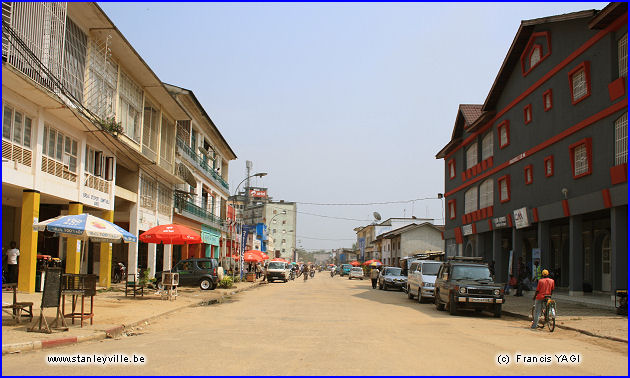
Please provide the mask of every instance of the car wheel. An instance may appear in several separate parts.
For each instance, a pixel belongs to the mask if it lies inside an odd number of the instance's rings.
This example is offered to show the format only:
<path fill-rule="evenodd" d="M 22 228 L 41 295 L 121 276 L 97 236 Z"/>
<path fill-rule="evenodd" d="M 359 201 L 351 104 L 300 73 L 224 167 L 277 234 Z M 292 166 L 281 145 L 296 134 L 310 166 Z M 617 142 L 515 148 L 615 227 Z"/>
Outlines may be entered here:
<path fill-rule="evenodd" d="M 205 278 L 201 279 L 199 284 L 201 289 L 204 290 L 209 290 L 213 289 L 213 284 L 211 279 L 209 278 Z"/>
<path fill-rule="evenodd" d="M 436 291 L 434 295 L 435 295 L 435 299 L 434 302 L 437 310 L 440 311 L 444 311 L 445 307 L 444 308 L 444 304 L 441 303 L 439 299 L 439 292 Z"/>
<path fill-rule="evenodd" d="M 160 279 L 156 281 L 155 285 L 159 291 L 164 290 L 164 286 L 161 280 L 162 279 Z"/>
<path fill-rule="evenodd" d="M 421 288 L 419 288 L 418 291 L 418 303 L 422 303 L 424 298 L 423 298 L 421 290 Z"/>
<path fill-rule="evenodd" d="M 455 301 L 454 295 L 451 295 L 449 298 L 449 304 L 448 302 L 449 311 L 450 315 L 456 315 L 457 313 L 457 305 Z"/>
<path fill-rule="evenodd" d="M 382 290 L 383 290 L 383 286 L 380 282 L 379 284 L 379 289 Z"/>
<path fill-rule="evenodd" d="M 408 299 L 414 300 L 414 296 L 408 284 L 407 287 L 407 293 Z"/>
<path fill-rule="evenodd" d="M 493 314 L 495 318 L 500 318 L 502 313 L 502 305 L 500 304 L 498 304 L 494 306 L 494 309 Z"/>

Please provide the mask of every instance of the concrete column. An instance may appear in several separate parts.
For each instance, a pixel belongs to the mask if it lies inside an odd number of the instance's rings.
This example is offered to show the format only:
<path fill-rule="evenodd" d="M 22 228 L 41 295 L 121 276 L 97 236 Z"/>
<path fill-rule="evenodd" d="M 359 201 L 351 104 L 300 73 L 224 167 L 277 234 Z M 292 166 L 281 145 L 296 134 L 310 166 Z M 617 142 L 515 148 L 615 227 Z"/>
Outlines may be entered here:
<path fill-rule="evenodd" d="M 128 260 L 127 269 L 128 275 L 132 276 L 137 274 L 138 256 L 138 244 L 133 242 L 128 244 Z M 134 235 L 138 236 L 138 203 L 136 203 L 131 206 L 129 217 L 129 232 Z"/>
<path fill-rule="evenodd" d="M 157 246 L 155 243 L 152 243 L 148 244 L 148 254 L 147 267 L 149 270 L 149 278 L 153 278 L 155 277 L 156 267 L 156 252 Z"/>
<path fill-rule="evenodd" d="M 66 256 L 66 273 L 76 274 L 80 273 L 81 263 L 81 241 L 75 238 L 67 237 Z M 78 202 L 70 202 L 68 214 L 71 215 L 77 215 L 82 214 L 83 210 L 83 205 Z"/>
<path fill-rule="evenodd" d="M 541 251 L 541 265 L 542 269 L 548 269 L 548 270 L 552 267 L 550 249 L 551 249 L 550 232 L 550 222 L 539 222 L 537 226 L 537 232 L 538 246 Z"/>
<path fill-rule="evenodd" d="M 627 242 L 628 232 L 627 218 L 628 214 L 627 206 L 611 207 L 611 289 L 614 297 L 615 290 L 622 289 L 627 289 L 627 278 L 628 272 L 627 268 L 628 258 Z"/>
<path fill-rule="evenodd" d="M 35 291 L 36 261 L 37 263 L 37 232 L 33 230 L 33 224 L 39 221 L 40 192 L 28 189 L 23 191 L 21 215 L 20 238 L 20 243 L 18 247 L 20 251 L 20 255 L 18 258 L 18 290 L 31 293 Z"/>
<path fill-rule="evenodd" d="M 172 267 L 172 256 L 173 246 L 169 244 L 170 245 L 164 245 L 164 251 L 163 256 L 164 254 L 163 261 L 163 271 L 167 271 L 171 269 Z"/>
<path fill-rule="evenodd" d="M 108 289 L 111 285 L 112 259 L 112 243 L 100 243 L 100 251 L 99 274 L 99 285 Z M 110 222 L 113 222 L 114 216 L 114 210 L 105 210 L 102 214 L 102 218 Z"/>
<path fill-rule="evenodd" d="M 475 247 L 474 256 L 478 257 L 482 257 L 485 259 L 484 243 L 484 239 L 482 235 L 481 234 L 477 234 L 476 236 L 475 234 Z"/>
<path fill-rule="evenodd" d="M 582 232 L 583 230 L 582 215 L 579 215 L 569 217 L 569 295 L 583 295 L 583 257 L 584 253 Z"/>
<path fill-rule="evenodd" d="M 502 251 L 502 234 L 501 230 L 492 230 L 492 257 L 495 262 L 495 280 L 498 282 L 507 282 L 507 270 L 508 266 L 507 263 L 508 257 L 504 251 Z"/>
<path fill-rule="evenodd" d="M 522 232 L 514 227 L 512 229 L 512 247 L 513 253 L 512 270 L 513 274 L 521 275 L 523 272 L 518 271 L 519 267 L 518 262 L 519 264 L 519 258 L 522 257 L 523 243 Z M 523 260 L 523 264 L 521 268 L 526 270 L 526 262 L 527 261 Z"/>

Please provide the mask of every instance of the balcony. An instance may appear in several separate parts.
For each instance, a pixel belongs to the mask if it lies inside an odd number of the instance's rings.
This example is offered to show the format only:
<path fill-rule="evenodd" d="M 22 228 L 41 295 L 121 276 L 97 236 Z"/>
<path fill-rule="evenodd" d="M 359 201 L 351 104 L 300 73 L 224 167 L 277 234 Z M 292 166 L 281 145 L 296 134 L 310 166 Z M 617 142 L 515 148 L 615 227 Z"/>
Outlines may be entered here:
<path fill-rule="evenodd" d="M 177 150 L 178 154 L 200 169 L 201 171 L 206 173 L 206 176 L 222 188 L 229 194 L 229 185 L 219 174 L 215 172 L 213 168 L 209 166 L 202 156 L 198 154 L 189 146 L 185 142 L 179 138 L 177 138 Z"/>
<path fill-rule="evenodd" d="M 224 219 L 216 216 L 210 212 L 192 202 L 183 196 L 175 194 L 174 197 L 174 209 L 176 213 L 180 214 L 223 231 L 226 231 L 226 223 Z"/>

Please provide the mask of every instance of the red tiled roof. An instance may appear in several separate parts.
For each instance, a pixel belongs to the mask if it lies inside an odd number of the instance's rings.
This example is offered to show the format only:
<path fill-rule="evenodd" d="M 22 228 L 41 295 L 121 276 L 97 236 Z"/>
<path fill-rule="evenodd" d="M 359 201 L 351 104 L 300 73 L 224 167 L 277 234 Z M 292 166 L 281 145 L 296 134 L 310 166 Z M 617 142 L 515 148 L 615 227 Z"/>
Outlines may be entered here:
<path fill-rule="evenodd" d="M 482 109 L 483 105 L 469 104 L 460 104 L 459 108 L 465 120 L 467 126 L 473 123 L 480 117 L 482 113 Z"/>

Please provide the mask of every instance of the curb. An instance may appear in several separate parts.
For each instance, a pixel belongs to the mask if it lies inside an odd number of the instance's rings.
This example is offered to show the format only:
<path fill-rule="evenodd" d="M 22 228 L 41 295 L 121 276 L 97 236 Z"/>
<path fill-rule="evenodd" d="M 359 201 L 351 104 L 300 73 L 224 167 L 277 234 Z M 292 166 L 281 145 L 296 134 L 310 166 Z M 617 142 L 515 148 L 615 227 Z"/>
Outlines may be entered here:
<path fill-rule="evenodd" d="M 2 344 L 2 355 L 22 352 L 59 347 L 78 343 L 120 337 L 125 331 L 140 325 L 170 314 L 185 308 L 205 306 L 222 303 L 224 302 L 224 298 L 260 286 L 261 282 L 256 282 L 248 287 L 234 290 L 223 294 L 218 298 L 206 300 L 176 308 L 157 315 L 128 324 L 117 326 L 107 330 L 97 331 L 90 335 L 85 335 L 66 337 L 57 339 L 25 342 L 23 343 Z"/>
<path fill-rule="evenodd" d="M 612 336 L 608 336 L 596 334 L 585 330 L 564 325 L 556 324 L 556 327 L 562 329 L 573 331 L 584 334 L 588 336 L 595 337 L 628 344 L 628 340 L 623 339 Z M 505 315 L 526 320 L 530 320 L 529 316 L 517 313 L 503 310 L 502 313 Z"/>

